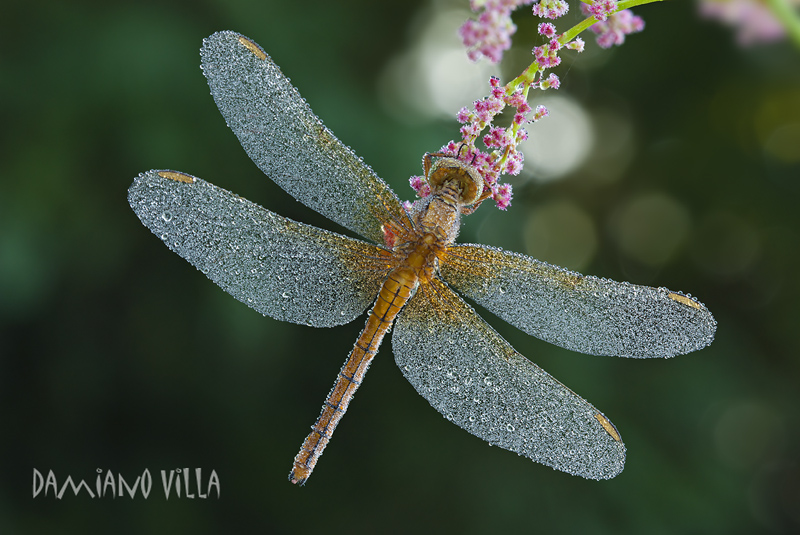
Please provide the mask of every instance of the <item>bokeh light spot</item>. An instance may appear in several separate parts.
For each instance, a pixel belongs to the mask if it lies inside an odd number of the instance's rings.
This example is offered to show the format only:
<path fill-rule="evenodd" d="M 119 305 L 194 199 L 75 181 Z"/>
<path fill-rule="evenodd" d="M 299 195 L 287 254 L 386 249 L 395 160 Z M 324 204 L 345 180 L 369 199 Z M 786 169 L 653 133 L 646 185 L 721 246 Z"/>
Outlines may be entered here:
<path fill-rule="evenodd" d="M 667 262 L 685 241 L 690 227 L 690 218 L 687 210 L 673 198 L 664 193 L 654 192 L 635 197 L 623 204 L 611 218 L 610 229 L 620 248 L 626 255 L 642 263 L 652 266 L 658 266 Z"/>
<path fill-rule="evenodd" d="M 550 115 L 534 124 L 526 126 L 530 137 L 519 145 L 525 156 L 525 173 L 533 173 L 534 180 L 541 182 L 551 181 L 563 177 L 582 165 L 591 152 L 594 144 L 594 137 L 591 118 L 585 110 L 571 98 L 561 95 L 548 95 L 539 97 L 535 95 L 529 100 L 533 107 L 543 105 L 548 108 Z"/>
<path fill-rule="evenodd" d="M 580 207 L 569 201 L 560 200 L 538 207 L 528 219 L 523 230 L 526 253 L 536 258 L 577 271 L 582 271 L 593 260 L 598 244 L 596 228 L 592 218 Z"/>

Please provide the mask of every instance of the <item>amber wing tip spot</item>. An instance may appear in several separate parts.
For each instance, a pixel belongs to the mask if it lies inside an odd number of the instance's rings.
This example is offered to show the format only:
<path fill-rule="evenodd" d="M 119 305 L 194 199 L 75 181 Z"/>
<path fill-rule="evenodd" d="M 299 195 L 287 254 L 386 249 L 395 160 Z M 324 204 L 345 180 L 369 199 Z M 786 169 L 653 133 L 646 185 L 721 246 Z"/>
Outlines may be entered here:
<path fill-rule="evenodd" d="M 703 306 L 695 300 L 677 293 L 671 292 L 668 295 L 669 298 L 677 302 L 682 304 L 699 310 L 703 310 Z"/>
<path fill-rule="evenodd" d="M 615 441 L 619 442 L 621 441 L 621 437 L 618 431 L 614 425 L 601 413 L 594 414 L 594 416 L 606 431 Z"/>
<path fill-rule="evenodd" d="M 258 44 L 242 36 L 238 36 L 238 41 L 255 55 L 259 60 L 265 60 L 267 56 L 265 52 L 261 48 Z"/>
<path fill-rule="evenodd" d="M 195 177 L 184 173 L 173 171 L 159 171 L 158 175 L 163 178 L 173 180 L 179 182 L 190 184 L 195 183 Z"/>

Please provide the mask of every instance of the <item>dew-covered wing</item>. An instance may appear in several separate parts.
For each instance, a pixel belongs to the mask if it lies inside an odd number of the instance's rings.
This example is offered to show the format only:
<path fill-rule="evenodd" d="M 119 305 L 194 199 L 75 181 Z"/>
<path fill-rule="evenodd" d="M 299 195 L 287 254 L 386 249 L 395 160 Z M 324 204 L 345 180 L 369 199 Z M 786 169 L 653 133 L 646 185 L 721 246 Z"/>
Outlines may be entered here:
<path fill-rule="evenodd" d="M 382 224 L 390 220 L 407 221 L 407 217 L 395 193 L 358 157 L 326 128 L 275 63 L 256 43 L 236 33 L 227 31 L 216 33 L 205 39 L 201 50 L 202 68 L 218 108 L 250 157 L 264 173 L 298 200 L 332 220 L 378 243 L 383 243 Z"/>
<path fill-rule="evenodd" d="M 290 220 L 202 180 L 179 172 L 153 170 L 136 177 L 128 192 L 129 203 L 142 222 L 172 250 L 187 260 L 232 296 L 263 314 L 281 320 L 321 327 L 345 324 L 361 314 L 375 299 L 386 272 L 379 259 L 383 249 L 374 245 Z"/>
<path fill-rule="evenodd" d="M 392 340 L 395 359 L 402 372 L 420 395 L 449 420 L 486 441 L 562 471 L 592 479 L 609 479 L 621 472 L 625 458 L 625 448 L 615 428 L 597 409 L 516 351 L 466 304 L 441 281 L 435 280 L 430 284 L 422 285 L 397 318 Z"/>
<path fill-rule="evenodd" d="M 644 358 L 649 357 L 670 357 L 700 349 L 712 343 L 717 323 L 705 305 L 690 297 L 664 288 L 655 288 L 581 275 L 519 254 L 481 245 L 455 245 L 450 248 L 440 267 L 442 276 L 453 288 L 511 324 L 536 337 L 568 349 L 591 354 Z"/>

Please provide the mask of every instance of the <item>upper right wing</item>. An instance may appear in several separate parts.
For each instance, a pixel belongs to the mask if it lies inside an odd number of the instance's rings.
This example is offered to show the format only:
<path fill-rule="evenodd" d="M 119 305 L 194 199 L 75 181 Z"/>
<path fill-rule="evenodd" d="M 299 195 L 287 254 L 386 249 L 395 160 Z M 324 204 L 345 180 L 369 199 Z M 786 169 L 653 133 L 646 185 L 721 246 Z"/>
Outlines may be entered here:
<path fill-rule="evenodd" d="M 487 246 L 486 245 L 452 245 L 440 266 L 442 276 L 452 287 L 509 323 L 536 337 L 565 348 L 589 354 L 644 358 L 651 357 L 670 357 L 700 349 L 712 343 L 717 323 L 704 305 L 692 298 L 665 288 L 654 288 L 582 275 L 518 254 Z"/>

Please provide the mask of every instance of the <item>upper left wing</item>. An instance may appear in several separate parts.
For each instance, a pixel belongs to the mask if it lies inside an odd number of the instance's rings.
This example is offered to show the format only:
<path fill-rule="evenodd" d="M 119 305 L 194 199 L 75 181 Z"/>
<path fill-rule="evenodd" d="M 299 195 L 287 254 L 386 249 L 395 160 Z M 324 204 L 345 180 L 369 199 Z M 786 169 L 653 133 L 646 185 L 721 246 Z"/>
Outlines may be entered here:
<path fill-rule="evenodd" d="M 383 243 L 382 225 L 391 220 L 411 225 L 395 193 L 358 157 L 326 128 L 275 63 L 255 42 L 237 33 L 225 31 L 216 33 L 205 39 L 201 50 L 202 68 L 218 108 L 250 157 L 266 175 L 302 203 L 338 223 L 378 243 Z"/>

